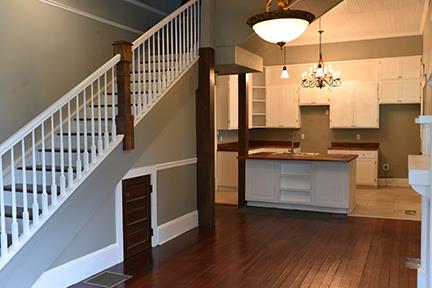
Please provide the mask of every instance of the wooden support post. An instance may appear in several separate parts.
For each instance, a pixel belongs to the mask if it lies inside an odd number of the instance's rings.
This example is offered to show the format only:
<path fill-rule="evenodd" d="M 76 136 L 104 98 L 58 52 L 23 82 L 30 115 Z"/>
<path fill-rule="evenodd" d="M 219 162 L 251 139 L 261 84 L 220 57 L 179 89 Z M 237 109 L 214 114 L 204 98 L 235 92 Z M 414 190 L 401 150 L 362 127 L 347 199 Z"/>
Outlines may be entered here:
<path fill-rule="evenodd" d="M 123 145 L 123 150 L 134 150 L 134 118 L 131 111 L 130 74 L 130 67 L 132 60 L 132 49 L 131 51 L 132 43 L 125 41 L 117 41 L 113 43 L 113 49 L 114 55 L 121 54 L 121 61 L 116 66 L 118 94 L 118 114 L 116 118 L 117 134 L 124 134 Z"/>
<path fill-rule="evenodd" d="M 215 220 L 215 152 L 214 113 L 214 87 L 215 83 L 214 60 L 214 48 L 200 48 L 199 71 L 199 86 L 196 97 L 196 134 L 197 156 L 198 160 L 197 165 L 197 202 L 199 217 L 199 225 L 202 227 L 210 227 L 214 226 Z"/>
<path fill-rule="evenodd" d="M 246 206 L 245 193 L 246 195 L 246 162 L 245 158 L 248 154 L 249 148 L 249 112 L 248 114 L 249 104 L 247 92 L 246 74 L 239 74 L 238 85 L 238 94 L 239 98 L 238 107 L 238 126 L 239 124 L 238 135 L 239 144 L 238 151 L 238 207 L 242 207 Z"/>

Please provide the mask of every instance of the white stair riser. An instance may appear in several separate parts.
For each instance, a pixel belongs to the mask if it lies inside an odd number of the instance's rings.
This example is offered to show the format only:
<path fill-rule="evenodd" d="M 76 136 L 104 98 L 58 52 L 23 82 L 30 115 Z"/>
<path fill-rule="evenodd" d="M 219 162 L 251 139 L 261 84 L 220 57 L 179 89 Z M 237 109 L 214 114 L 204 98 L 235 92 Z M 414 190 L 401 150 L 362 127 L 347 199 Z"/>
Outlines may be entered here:
<path fill-rule="evenodd" d="M 17 207 L 23 207 L 24 204 L 23 199 L 23 192 L 16 192 L 16 199 Z M 12 192 L 6 192 L 5 190 L 5 205 L 10 206 L 12 206 Z M 27 203 L 29 208 L 31 208 L 33 204 L 33 193 L 28 192 L 27 195 Z M 37 201 L 39 205 L 39 207 L 42 207 L 42 194 L 37 193 Z M 51 195 L 48 195 L 49 203 L 51 203 Z"/>
<path fill-rule="evenodd" d="M 6 228 L 6 232 L 10 234 L 13 232 L 11 230 L 12 218 L 7 217 L 5 218 Z M 18 218 L 17 217 L 18 228 L 20 233 L 23 233 L 23 220 Z"/>
<path fill-rule="evenodd" d="M 42 171 L 36 171 L 36 180 L 38 185 L 42 185 L 43 183 L 43 175 Z M 32 185 L 33 181 L 33 171 L 30 171 L 26 170 L 27 183 Z M 51 185 L 52 183 L 52 172 L 50 171 L 46 171 L 46 185 Z M 60 181 L 61 173 L 56 171 L 55 176 L 55 182 L 58 187 L 60 185 Z M 17 171 L 17 179 L 22 179 L 21 176 L 23 174 L 22 171 Z M 68 186 L 67 182 L 68 176 L 68 174 L 66 170 L 64 173 L 66 181 L 66 186 Z M 68 167 L 67 162 L 66 162 L 64 167 Z M 75 178 L 75 172 L 73 175 L 74 175 Z"/>

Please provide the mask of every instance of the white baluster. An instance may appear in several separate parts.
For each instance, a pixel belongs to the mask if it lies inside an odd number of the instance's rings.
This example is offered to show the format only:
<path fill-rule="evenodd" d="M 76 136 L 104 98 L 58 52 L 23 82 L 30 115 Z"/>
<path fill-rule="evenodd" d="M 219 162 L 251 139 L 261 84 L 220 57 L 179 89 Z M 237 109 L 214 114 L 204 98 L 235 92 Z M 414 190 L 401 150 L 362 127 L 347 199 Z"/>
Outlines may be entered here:
<path fill-rule="evenodd" d="M 55 157 L 55 128 L 54 113 L 51 117 L 51 166 L 54 167 L 56 166 Z M 51 200 L 53 206 L 57 205 L 57 192 L 56 177 L 56 173 L 55 169 L 52 169 L 51 174 L 52 179 L 51 190 Z"/>
<path fill-rule="evenodd" d="M 175 25 L 175 72 L 176 78 L 179 73 L 180 58 L 179 53 L 180 42 L 179 35 L 179 23 L 178 25 L 179 20 L 179 16 L 176 16 L 175 20 L 173 20 Z"/>
<path fill-rule="evenodd" d="M 147 66 L 148 74 L 147 86 L 149 97 L 149 106 L 153 98 L 153 94 L 154 94 L 152 86 L 152 82 L 151 82 L 153 78 L 152 73 L 151 53 L 151 42 L 149 38 L 147 41 L 148 45 L 147 54 L 148 58 L 148 62 Z"/>
<path fill-rule="evenodd" d="M 48 212 L 48 203 L 47 184 L 46 161 L 46 157 L 45 136 L 45 123 L 42 123 L 41 128 L 41 137 L 42 149 L 42 179 L 42 212 L 45 216 Z M 55 165 L 54 167 L 51 167 L 51 169 L 55 169 Z"/>
<path fill-rule="evenodd" d="M 165 90 L 167 81 L 166 72 L 165 53 L 166 53 L 165 49 L 165 45 L 168 43 L 165 41 L 166 33 L 165 26 L 161 28 L 162 37 L 161 41 L 162 47 L 162 88 L 163 86 L 162 90 Z"/>
<path fill-rule="evenodd" d="M 36 166 L 36 149 L 35 136 L 35 132 L 33 129 L 32 134 L 32 172 L 33 180 L 32 178 L 33 190 L 33 196 L 32 211 L 32 215 L 33 223 L 38 224 L 39 222 L 39 207 L 37 191 L 37 187 Z"/>
<path fill-rule="evenodd" d="M 23 187 L 22 191 L 23 195 L 23 231 L 25 235 L 28 235 L 30 231 L 29 224 L 29 218 L 27 190 L 27 185 L 26 164 L 25 147 L 25 143 L 24 139 L 26 138 L 23 138 L 21 142 L 21 147 L 22 167 L 23 167 L 22 174 L 22 183 Z"/>
<path fill-rule="evenodd" d="M 8 253 L 8 245 L 6 229 L 6 221 L 5 208 L 4 191 L 3 170 L 3 155 L 0 155 L 0 223 L 1 229 L 0 242 L 1 254 L 1 258 L 4 258 Z"/>
<path fill-rule="evenodd" d="M 185 11 L 181 13 L 182 17 L 182 55 L 182 71 L 185 69 L 186 65 L 187 56 L 186 55 L 186 11 Z"/>
<path fill-rule="evenodd" d="M 112 134 L 112 141 L 114 142 L 116 138 L 117 133 L 116 128 L 116 122 L 115 120 L 116 116 L 115 109 L 116 105 L 115 96 L 115 68 L 114 66 L 111 70 L 111 76 L 112 82 L 111 80 L 112 95 L 111 99 L 112 111 L 112 126 L 111 130 Z"/>
<path fill-rule="evenodd" d="M 67 105 L 68 115 L 67 119 L 68 133 L 68 172 L 67 170 L 68 176 L 68 187 L 72 187 L 74 179 L 73 178 L 74 174 L 72 156 L 72 149 L 71 122 L 71 113 L 70 100 Z M 78 117 L 77 120 L 78 121 L 79 121 Z"/>
<path fill-rule="evenodd" d="M 148 95 L 147 87 L 146 83 L 147 73 L 148 75 L 148 70 L 147 66 L 145 62 L 145 41 L 144 43 L 143 41 L 141 53 L 142 51 L 142 56 L 141 60 L 142 64 L 141 65 L 143 73 L 142 86 L 142 96 L 143 102 L 142 100 L 143 106 L 143 111 L 146 111 L 148 106 L 149 106 Z"/>
<path fill-rule="evenodd" d="M 14 145 L 10 151 L 11 166 L 11 170 L 12 200 L 12 221 L 11 225 L 12 237 L 12 245 L 17 245 L 19 240 L 19 235 L 17 217 L 16 193 L 16 189 L 15 168 Z"/>
<path fill-rule="evenodd" d="M 83 120 L 84 140 L 84 150 L 83 155 L 84 167 L 84 171 L 88 172 L 89 166 L 89 161 L 88 142 L 88 137 L 87 118 L 87 98 L 86 94 L 88 86 L 83 92 Z M 80 125 L 79 121 L 77 121 L 77 125 L 79 126 Z"/>
<path fill-rule="evenodd" d="M 134 87 L 136 85 L 138 85 L 138 96 L 137 103 L 133 103 L 135 111 L 137 111 L 136 115 L 140 115 L 141 114 L 142 96 L 142 86 L 141 84 L 143 80 L 142 79 L 141 75 L 141 71 L 143 71 L 142 73 L 145 73 L 144 65 L 141 64 L 141 58 L 140 47 L 142 46 L 138 46 L 137 48 L 137 52 L 138 62 L 139 63 L 138 68 L 138 77 L 139 79 L 138 83 L 134 83 Z"/>
<path fill-rule="evenodd" d="M 152 61 L 153 73 L 152 71 L 153 76 L 152 77 L 153 95 L 154 98 L 151 100 L 154 101 L 155 100 L 157 95 L 158 95 L 159 91 L 157 91 L 156 75 L 157 71 L 156 62 L 156 48 L 155 39 L 156 35 L 154 34 L 152 37 L 152 46 L 153 50 Z"/>
<path fill-rule="evenodd" d="M 158 96 L 161 95 L 162 91 L 162 86 L 161 61 L 161 38 L 160 34 L 161 30 L 158 30 L 157 33 L 157 60 L 158 64 L 157 71 L 158 71 L 157 76 L 158 92 Z"/>
<path fill-rule="evenodd" d="M 93 82 L 91 85 L 91 108 L 91 120 L 90 118 L 91 124 L 91 160 L 92 164 L 94 164 L 96 160 L 97 155 L 96 152 L 95 133 L 95 129 L 94 116 L 95 118 L 94 111 L 94 94 L 93 96 L 94 91 Z"/>
<path fill-rule="evenodd" d="M 81 132 L 80 125 L 79 121 L 75 121 L 76 127 L 77 138 L 76 155 L 76 170 L 77 176 L 76 176 L 78 179 L 81 178 L 82 174 L 81 150 Z M 78 120 L 80 117 L 80 103 L 79 98 L 80 100 L 79 93 L 76 97 L 76 116 Z M 85 134 L 82 135 L 84 139 L 88 136 Z M 85 106 L 85 103 L 83 103 L 83 106 Z"/>
<path fill-rule="evenodd" d="M 109 145 L 109 123 L 108 102 L 107 89 L 108 91 L 107 77 L 107 73 L 104 73 L 104 110 L 105 122 L 104 129 L 105 127 L 104 134 L 104 142 L 105 150 Z"/>
<path fill-rule="evenodd" d="M 66 192 L 66 179 L 64 171 L 65 171 L 65 167 L 64 154 L 65 150 L 64 146 L 63 129 L 63 108 L 62 106 L 59 110 L 59 114 L 60 140 L 60 192 L 62 196 L 64 196 Z M 77 121 L 79 121 L 78 118 Z"/>
<path fill-rule="evenodd" d="M 139 72 L 140 69 L 138 69 L 138 81 L 136 78 L 137 71 L 136 68 L 135 51 L 133 48 L 132 53 L 132 106 L 132 113 L 135 117 L 137 115 L 136 106 L 135 107 L 136 99 L 136 87 L 137 83 L 141 80 L 139 76 L 140 75 Z M 114 91 L 112 91 L 112 96 L 114 96 Z M 138 62 L 138 66 L 139 68 L 139 64 Z"/>
<path fill-rule="evenodd" d="M 188 66 L 191 60 L 191 37 L 191 31 L 190 20 L 191 14 L 190 16 L 191 8 L 188 8 L 186 12 L 185 10 L 186 18 L 186 26 L 187 28 L 185 32 L 186 34 L 186 52 L 187 50 L 186 58 L 186 62 Z"/>
<path fill-rule="evenodd" d="M 174 81 L 174 64 L 173 66 L 174 60 L 173 58 L 174 54 L 174 50 L 173 31 L 173 20 L 171 20 L 169 24 L 170 24 L 170 48 L 169 65 L 168 65 L 170 70 L 169 73 L 169 82 L 170 84 L 173 79 Z"/>
<path fill-rule="evenodd" d="M 103 149 L 102 132 L 102 127 L 101 108 L 101 96 L 100 94 L 101 90 L 100 83 L 100 79 L 99 77 L 97 81 L 98 87 L 98 94 L 97 92 L 98 98 L 98 154 L 100 157 L 103 153 Z"/>
<path fill-rule="evenodd" d="M 201 7 L 200 3 L 197 3 L 197 10 L 198 15 L 197 20 L 197 44 L 196 53 L 198 56 L 199 52 L 200 45 L 201 33 Z"/>
<path fill-rule="evenodd" d="M 198 37 L 198 20 L 199 22 L 198 15 L 198 11 L 197 13 L 198 6 L 198 2 L 197 2 L 193 5 L 194 9 L 194 59 L 197 55 L 198 47 L 197 45 Z"/>

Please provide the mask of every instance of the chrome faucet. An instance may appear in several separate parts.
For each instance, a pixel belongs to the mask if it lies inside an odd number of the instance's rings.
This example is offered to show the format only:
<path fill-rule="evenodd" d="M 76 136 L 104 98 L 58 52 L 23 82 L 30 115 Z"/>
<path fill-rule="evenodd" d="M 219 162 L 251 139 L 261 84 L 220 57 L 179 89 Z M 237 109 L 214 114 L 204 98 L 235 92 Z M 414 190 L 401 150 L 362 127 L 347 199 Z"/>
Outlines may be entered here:
<path fill-rule="evenodd" d="M 291 153 L 293 156 L 294 152 L 294 146 L 295 136 L 297 136 L 299 141 L 299 149 L 301 152 L 301 135 L 300 131 L 297 130 L 295 131 L 291 134 Z"/>

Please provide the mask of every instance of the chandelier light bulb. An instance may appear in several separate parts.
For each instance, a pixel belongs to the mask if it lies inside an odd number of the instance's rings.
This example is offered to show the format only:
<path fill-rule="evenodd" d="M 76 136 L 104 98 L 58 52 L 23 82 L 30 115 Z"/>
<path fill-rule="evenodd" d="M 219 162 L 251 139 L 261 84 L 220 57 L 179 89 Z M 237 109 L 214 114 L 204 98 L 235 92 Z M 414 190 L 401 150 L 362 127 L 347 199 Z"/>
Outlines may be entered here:
<path fill-rule="evenodd" d="M 325 75 L 323 68 L 320 66 L 319 65 L 316 71 L 315 75 L 317 78 L 321 78 L 324 77 L 324 73 Z"/>

